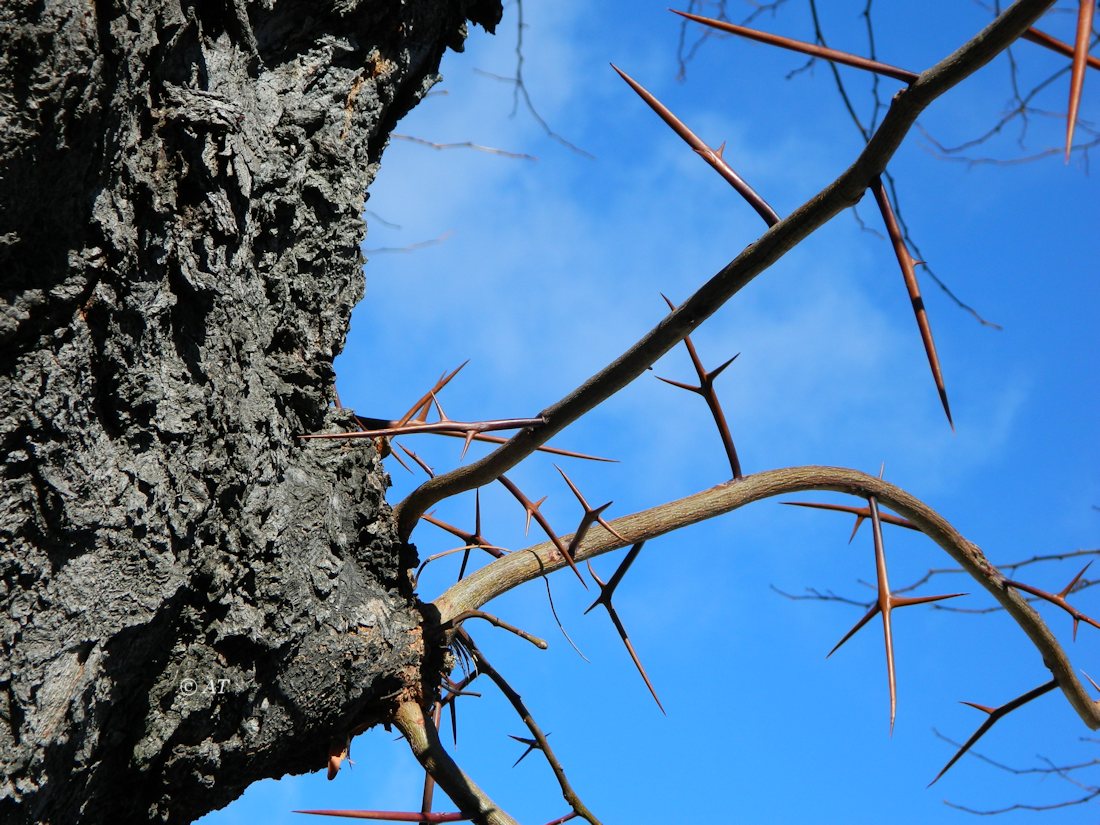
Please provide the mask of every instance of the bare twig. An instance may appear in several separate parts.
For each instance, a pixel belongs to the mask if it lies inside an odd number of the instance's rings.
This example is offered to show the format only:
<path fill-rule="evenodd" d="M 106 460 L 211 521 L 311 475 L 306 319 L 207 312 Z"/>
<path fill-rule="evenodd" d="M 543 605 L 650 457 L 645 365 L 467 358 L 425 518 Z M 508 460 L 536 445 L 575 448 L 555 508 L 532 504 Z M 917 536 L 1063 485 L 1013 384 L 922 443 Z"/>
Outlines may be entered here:
<path fill-rule="evenodd" d="M 446 751 L 439 739 L 437 731 L 424 716 L 423 710 L 415 700 L 406 700 L 399 705 L 394 717 L 394 723 L 404 735 L 418 761 L 435 779 L 437 783 L 466 816 L 479 825 L 518 825 L 461 770 Z"/>
<path fill-rule="evenodd" d="M 570 784 L 560 763 L 556 757 L 545 736 L 524 703 L 521 697 L 489 662 L 467 634 L 460 630 L 460 635 L 465 636 L 464 641 L 474 658 L 479 671 L 492 680 L 513 706 L 533 736 L 538 748 L 551 766 L 566 801 L 577 814 L 593 825 L 600 825 L 599 821 L 585 805 Z"/>
<path fill-rule="evenodd" d="M 440 143 L 413 136 L 393 133 L 392 138 L 412 143 L 436 150 L 465 149 L 487 153 L 513 159 L 518 159 L 530 161 L 537 161 L 538 157 L 525 153 L 513 152 L 468 141 L 445 143 Z"/>
<path fill-rule="evenodd" d="M 494 615 L 478 610 L 467 610 L 448 620 L 445 624 L 441 625 L 444 629 L 457 627 L 465 620 L 469 618 L 479 618 L 497 627 L 508 631 L 529 642 L 543 651 L 549 647 L 546 641 L 502 620 Z"/>

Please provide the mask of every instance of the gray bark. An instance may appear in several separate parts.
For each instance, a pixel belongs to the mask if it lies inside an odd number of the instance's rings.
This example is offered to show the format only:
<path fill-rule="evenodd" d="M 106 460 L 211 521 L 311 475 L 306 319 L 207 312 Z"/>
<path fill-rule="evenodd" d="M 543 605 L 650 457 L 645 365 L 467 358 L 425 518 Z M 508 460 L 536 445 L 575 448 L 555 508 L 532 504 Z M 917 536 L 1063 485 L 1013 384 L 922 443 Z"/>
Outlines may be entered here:
<path fill-rule="evenodd" d="M 349 426 L 347 414 L 333 408 L 333 363 L 364 285 L 359 255 L 364 197 L 391 128 L 430 86 L 445 47 L 461 48 L 467 19 L 491 27 L 500 16 L 499 0 L 262 0 L 3 0 L 0 11 L 0 621 L 0 822 L 190 821 L 227 803 L 255 779 L 323 768 L 331 743 L 392 717 L 397 696 L 417 689 L 426 670 L 415 598 L 405 574 L 415 552 L 399 543 L 384 498 L 386 479 L 373 449 L 297 440 L 301 433 Z"/>

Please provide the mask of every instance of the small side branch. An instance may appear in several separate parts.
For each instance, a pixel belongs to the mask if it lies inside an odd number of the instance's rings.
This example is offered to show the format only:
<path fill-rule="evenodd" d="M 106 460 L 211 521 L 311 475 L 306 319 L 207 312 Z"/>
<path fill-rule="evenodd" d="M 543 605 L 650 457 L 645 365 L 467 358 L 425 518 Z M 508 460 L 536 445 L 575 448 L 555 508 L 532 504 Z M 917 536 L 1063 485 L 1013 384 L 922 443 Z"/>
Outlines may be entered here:
<path fill-rule="evenodd" d="M 423 710 L 416 701 L 407 700 L 399 706 L 393 722 L 404 735 L 418 761 L 450 798 L 471 820 L 479 825 L 519 825 L 516 821 L 505 812 L 470 779 L 453 760 L 440 742 L 436 728 L 425 718 Z"/>
<path fill-rule="evenodd" d="M 563 796 L 574 812 L 592 825 L 600 825 L 599 821 L 585 805 L 570 784 L 560 763 L 554 754 L 545 736 L 524 703 L 522 698 L 489 662 L 467 634 L 460 631 L 464 643 L 473 656 L 478 670 L 493 681 L 509 701 L 530 731 L 538 749 L 542 752 L 553 771 L 561 788 Z"/>

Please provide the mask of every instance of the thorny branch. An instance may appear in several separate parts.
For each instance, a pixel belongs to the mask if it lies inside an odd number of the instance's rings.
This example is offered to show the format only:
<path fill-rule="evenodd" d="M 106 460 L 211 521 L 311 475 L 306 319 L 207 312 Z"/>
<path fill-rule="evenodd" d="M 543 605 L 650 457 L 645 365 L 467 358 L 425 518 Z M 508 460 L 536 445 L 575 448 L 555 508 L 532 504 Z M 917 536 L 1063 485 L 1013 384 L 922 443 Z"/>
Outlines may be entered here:
<path fill-rule="evenodd" d="M 1056 595 L 1008 579 L 988 561 L 982 551 L 927 505 L 892 484 L 854 470 L 809 466 L 773 470 L 739 478 L 680 500 L 608 522 L 577 493 L 586 513 L 576 534 L 559 538 L 548 529 L 551 540 L 499 558 L 447 590 L 435 602 L 438 629 L 450 629 L 480 671 L 497 683 L 527 724 L 535 739 L 523 740 L 546 755 L 573 810 L 592 824 L 597 821 L 573 792 L 544 736 L 513 689 L 495 671 L 458 624 L 465 618 L 482 618 L 517 632 L 479 608 L 511 588 L 577 562 L 633 543 L 634 550 L 609 584 L 599 580 L 601 598 L 629 645 L 610 603 L 611 593 L 643 541 L 772 496 L 807 490 L 831 490 L 865 498 L 874 530 L 879 597 L 875 607 L 854 629 L 861 627 L 877 611 L 883 614 L 893 713 L 894 696 L 889 611 L 893 607 L 947 597 L 901 598 L 887 584 L 878 503 L 895 510 L 901 523 L 929 536 L 998 601 L 1030 638 L 1054 677 L 1047 683 L 995 709 L 980 706 L 990 717 L 944 770 L 1000 718 L 1039 695 L 1058 687 L 1089 728 L 1100 728 L 1100 703 L 1094 703 L 1077 677 L 1062 646 L 1019 590 L 1059 605 L 1077 621 L 1092 621 L 1064 602 L 1082 574 Z M 863 151 L 843 174 L 783 220 L 757 206 L 770 228 L 633 347 L 563 399 L 533 418 L 499 422 L 450 423 L 432 393 L 400 422 L 362 435 L 376 437 L 421 431 L 459 430 L 469 440 L 486 429 L 520 427 L 520 432 L 482 460 L 424 482 L 394 510 L 400 536 L 407 539 L 427 508 L 437 501 L 496 480 L 558 432 L 635 379 L 741 289 L 828 220 L 857 202 L 871 186 L 887 216 L 891 213 L 884 178 L 886 166 L 921 113 L 933 101 L 1003 51 L 1052 4 L 1051 0 L 1020 0 L 956 52 L 919 75 L 871 61 L 849 62 L 910 84 L 895 96 L 880 122 L 864 128 L 851 110 L 867 141 Z M 513 822 L 450 759 L 417 701 L 405 700 L 394 718 L 423 766 L 466 814 L 479 823 Z M 721 172 L 725 164 L 720 151 L 704 146 L 696 149 Z M 942 379 L 926 334 L 926 344 L 946 410 Z M 434 402 L 442 421 L 432 426 L 424 421 Z M 521 54 L 516 76 L 516 95 L 524 95 Z M 810 53 L 836 61 L 837 52 L 810 47 Z M 894 225 L 890 233 L 897 249 L 907 236 Z M 523 499 L 529 517 L 538 517 L 538 505 Z M 915 263 L 909 256 L 906 274 L 909 283 Z M 874 53 L 868 1 L 865 14 Z M 587 528 L 598 521 L 607 529 L 589 532 Z M 704 385 L 707 375 L 692 353 Z M 864 511 L 851 508 L 859 519 Z"/>
<path fill-rule="evenodd" d="M 600 825 L 599 821 L 585 805 L 569 782 L 561 765 L 550 746 L 547 739 L 527 708 L 521 697 L 489 662 L 467 634 L 462 633 L 464 643 L 472 655 L 478 671 L 491 679 L 506 697 L 530 731 L 540 751 L 550 765 L 562 791 L 563 796 L 575 813 L 593 825 Z"/>
<path fill-rule="evenodd" d="M 1095 703 L 1077 676 L 1067 654 L 1045 622 L 975 544 L 966 539 L 940 514 L 899 487 L 860 471 L 844 468 L 808 466 L 771 470 L 721 484 L 691 496 L 611 521 L 611 525 L 623 538 L 601 531 L 590 535 L 576 548 L 575 561 L 580 561 L 721 515 L 770 497 L 811 490 L 830 490 L 864 498 L 872 497 L 912 523 L 937 544 L 994 597 L 1029 637 L 1072 707 L 1091 729 L 1100 729 L 1100 704 Z M 468 609 L 478 609 L 496 597 L 521 584 L 565 565 L 553 544 L 547 542 L 514 552 L 505 558 L 492 562 L 447 590 L 433 602 L 443 622 Z"/>
<path fill-rule="evenodd" d="M 877 176 L 881 174 L 922 111 L 937 98 L 992 60 L 1052 5 L 1053 0 L 1020 0 L 961 48 L 921 74 L 913 84 L 897 94 L 877 130 L 851 166 L 835 180 L 783 220 L 774 225 L 619 358 L 539 416 L 546 423 L 524 429 L 498 449 L 478 461 L 425 482 L 394 508 L 400 537 L 407 538 L 426 509 L 446 497 L 492 482 L 574 421 L 629 384 L 746 285 L 837 214 L 858 201 Z"/>

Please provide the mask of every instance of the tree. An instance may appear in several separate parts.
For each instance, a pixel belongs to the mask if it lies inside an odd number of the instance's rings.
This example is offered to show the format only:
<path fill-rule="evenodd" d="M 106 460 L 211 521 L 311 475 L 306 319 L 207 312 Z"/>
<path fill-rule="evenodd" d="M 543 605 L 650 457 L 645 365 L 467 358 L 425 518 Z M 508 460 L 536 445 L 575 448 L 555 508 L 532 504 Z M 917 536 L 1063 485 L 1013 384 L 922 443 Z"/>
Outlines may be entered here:
<path fill-rule="evenodd" d="M 282 743 L 283 747 L 287 748 L 292 747 L 293 743 L 293 739 L 288 741 L 283 741 Z M 316 749 L 315 751 L 315 755 L 312 756 L 312 766 L 316 766 L 317 762 L 318 763 L 316 755 Z M 356 480 L 356 483 L 359 483 L 359 480 Z M 342 455 L 347 453 L 341 453 L 341 455 Z M 302 760 L 305 761 L 305 760 L 306 759 Z"/>
<path fill-rule="evenodd" d="M 382 507 L 382 477 L 375 455 L 329 445 L 302 450 L 296 436 L 347 418 L 331 411 L 333 364 L 363 282 L 357 246 L 364 195 L 392 125 L 427 91 L 445 47 L 461 48 L 467 19 L 491 28 L 500 10 L 496 3 L 19 3 L 4 3 L 3 235 L 4 239 L 3 561 L 4 643 L 2 754 L 5 780 L 0 817 L 6 821 L 189 821 L 225 803 L 257 778 L 310 769 L 326 761 L 331 740 L 386 717 L 391 694 L 422 659 L 412 590 L 401 575 L 403 550 Z"/>

